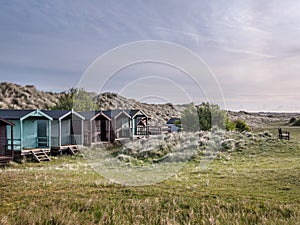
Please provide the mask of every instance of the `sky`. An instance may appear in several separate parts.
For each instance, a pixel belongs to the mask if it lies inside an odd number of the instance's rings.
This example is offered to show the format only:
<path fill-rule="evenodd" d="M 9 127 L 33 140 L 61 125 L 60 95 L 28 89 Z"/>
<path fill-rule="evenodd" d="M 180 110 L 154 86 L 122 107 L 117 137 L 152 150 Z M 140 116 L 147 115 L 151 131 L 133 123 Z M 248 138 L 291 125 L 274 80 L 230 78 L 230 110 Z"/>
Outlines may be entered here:
<path fill-rule="evenodd" d="M 181 1 L 177 0 L 161 1 L 140 1 L 136 0 L 108 1 L 100 0 L 96 1 L 58 0 L 46 1 L 20 0 L 0 0 L 0 74 L 1 82 L 11 82 L 24 85 L 33 83 L 39 90 L 50 91 L 62 91 L 78 86 L 85 72 L 99 57 L 117 47 L 128 43 L 152 40 L 173 43 L 189 50 L 198 55 L 214 76 L 224 99 L 226 109 L 252 111 L 287 111 L 300 112 L 299 90 L 300 52 L 300 1 L 296 0 L 213 0 L 207 1 L 201 0 Z M 163 102 L 182 103 L 192 100 L 205 101 L 206 94 L 194 85 L 190 77 L 182 71 L 167 64 L 146 62 L 127 66 L 119 71 L 106 83 L 102 91 L 111 91 L 148 102 Z M 100 83 L 104 82 L 104 74 L 99 74 L 97 78 Z M 209 84 L 204 83 L 199 85 L 209 90 Z"/>

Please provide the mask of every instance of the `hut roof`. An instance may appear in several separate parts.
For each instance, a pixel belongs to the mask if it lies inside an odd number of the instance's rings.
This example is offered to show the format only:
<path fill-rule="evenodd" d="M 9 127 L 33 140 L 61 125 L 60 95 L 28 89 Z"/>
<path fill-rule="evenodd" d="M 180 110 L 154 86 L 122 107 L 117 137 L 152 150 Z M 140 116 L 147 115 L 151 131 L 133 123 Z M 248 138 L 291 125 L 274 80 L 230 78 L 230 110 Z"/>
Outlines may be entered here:
<path fill-rule="evenodd" d="M 118 117 L 119 115 L 123 114 L 129 117 L 129 118 L 131 117 L 126 111 L 119 109 L 115 109 L 113 110 L 104 110 L 103 113 L 109 117 L 112 118 Z"/>
<path fill-rule="evenodd" d="M 91 120 L 97 117 L 98 116 L 102 115 L 108 119 L 109 120 L 110 120 L 110 116 L 109 118 L 105 113 L 102 112 L 104 111 L 88 111 L 86 112 L 79 112 L 79 114 L 85 118 L 87 120 Z"/>
<path fill-rule="evenodd" d="M 6 119 L 12 120 L 16 120 L 25 119 L 30 116 L 43 116 L 50 120 L 53 118 L 48 115 L 37 109 L 35 110 L 19 110 L 1 109 L 0 112 L 0 117 L 2 117 Z"/>
<path fill-rule="evenodd" d="M 83 116 L 76 112 L 72 110 L 43 110 L 41 111 L 45 113 L 54 119 L 62 119 L 69 115 L 72 115 L 73 114 L 82 119 L 86 119 Z"/>
<path fill-rule="evenodd" d="M 15 110 L 5 109 L 1 109 L 0 112 L 0 117 L 2 117 L 6 119 L 19 119 L 25 116 L 34 110 Z"/>
<path fill-rule="evenodd" d="M 14 122 L 13 124 L 12 122 L 5 119 L 1 117 L 0 118 L 0 124 L 9 125 L 14 126 Z"/>
<path fill-rule="evenodd" d="M 143 114 L 143 116 L 147 117 L 147 116 L 143 111 L 138 109 L 133 109 L 135 110 L 123 110 L 132 117 L 134 117 L 137 113 L 141 112 L 139 113 Z"/>

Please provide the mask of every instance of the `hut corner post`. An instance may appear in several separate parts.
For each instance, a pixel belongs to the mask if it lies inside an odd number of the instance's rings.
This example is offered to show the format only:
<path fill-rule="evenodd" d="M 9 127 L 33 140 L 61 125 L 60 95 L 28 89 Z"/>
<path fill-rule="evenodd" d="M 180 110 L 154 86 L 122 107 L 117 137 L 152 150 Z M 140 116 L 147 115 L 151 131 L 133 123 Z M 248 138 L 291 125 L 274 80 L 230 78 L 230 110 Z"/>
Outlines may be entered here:
<path fill-rule="evenodd" d="M 51 120 L 48 120 L 48 133 L 49 131 L 48 136 L 48 146 L 50 150 L 51 148 L 51 135 L 52 137 L 51 132 L 52 132 L 51 129 Z"/>
<path fill-rule="evenodd" d="M 14 157 L 14 140 L 13 129 L 13 125 L 11 125 L 11 157 Z"/>
<path fill-rule="evenodd" d="M 20 143 L 20 151 L 22 155 L 23 145 L 23 121 L 21 118 L 20 123 L 20 140 L 21 138 Z"/>
<path fill-rule="evenodd" d="M 85 144 L 84 143 L 84 120 L 81 120 L 81 145 Z"/>

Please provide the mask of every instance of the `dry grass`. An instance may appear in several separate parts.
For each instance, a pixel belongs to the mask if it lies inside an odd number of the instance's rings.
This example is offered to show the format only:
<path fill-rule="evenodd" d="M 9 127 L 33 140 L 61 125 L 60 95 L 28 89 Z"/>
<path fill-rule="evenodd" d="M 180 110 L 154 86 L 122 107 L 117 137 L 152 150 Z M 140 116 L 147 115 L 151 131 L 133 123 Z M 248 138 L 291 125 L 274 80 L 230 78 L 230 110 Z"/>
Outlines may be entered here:
<path fill-rule="evenodd" d="M 258 140 L 246 143 L 242 151 L 223 152 L 217 157 L 206 171 L 197 171 L 197 160 L 189 163 L 174 177 L 166 181 L 151 186 L 133 187 L 119 185 L 110 183 L 92 170 L 81 157 L 66 157 L 56 158 L 48 164 L 38 164 L 34 163 L 16 164 L 0 171 L 0 190 L 1 194 L 0 211 L 0 224 L 300 224 L 300 130 L 293 127 L 291 141 L 280 141 L 275 138 L 276 128 L 269 128 L 274 137 L 266 141 Z"/>

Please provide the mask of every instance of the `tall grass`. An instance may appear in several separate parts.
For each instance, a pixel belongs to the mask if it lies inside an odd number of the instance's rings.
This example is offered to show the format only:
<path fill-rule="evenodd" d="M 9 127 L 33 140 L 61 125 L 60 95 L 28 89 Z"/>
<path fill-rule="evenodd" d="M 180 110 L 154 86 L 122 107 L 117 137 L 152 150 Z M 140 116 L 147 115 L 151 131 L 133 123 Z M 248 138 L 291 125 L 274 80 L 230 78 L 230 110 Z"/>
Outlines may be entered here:
<path fill-rule="evenodd" d="M 168 224 L 300 224 L 300 130 L 293 128 L 291 135 L 292 139 L 288 141 L 276 140 L 276 128 L 269 130 L 274 134 L 272 138 L 258 139 L 259 135 L 247 142 L 240 141 L 245 146 L 238 151 L 221 152 L 206 171 L 198 171 L 197 159 L 189 163 L 175 176 L 163 182 L 153 185 L 137 187 L 124 186 L 111 183 L 93 171 L 82 157 L 66 157 L 54 158 L 51 162 L 43 164 L 32 163 L 16 164 L 0 170 L 0 191 L 1 195 L 0 208 L 0 224 L 7 224 Z M 243 136 L 236 136 L 236 141 L 240 140 Z"/>
<path fill-rule="evenodd" d="M 111 199 L 100 196 L 93 196 L 93 199 L 77 198 L 66 198 L 59 201 L 51 200 L 40 202 L 31 202 L 25 207 L 18 207 L 15 212 L 10 212 L 2 217 L 2 224 L 13 224 L 295 224 L 299 219 L 299 214 L 294 206 L 290 205 L 282 205 L 278 203 L 260 202 L 245 199 L 243 200 L 235 199 L 235 201 L 230 202 L 222 200 L 218 197 L 214 198 L 195 198 L 180 196 L 167 196 L 161 197 L 151 197 L 141 199 L 137 198 L 125 198 L 126 196 Z"/>

